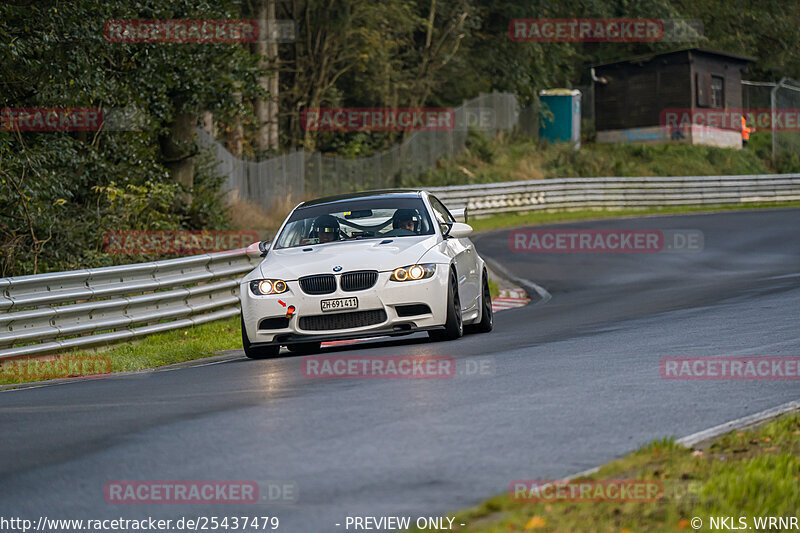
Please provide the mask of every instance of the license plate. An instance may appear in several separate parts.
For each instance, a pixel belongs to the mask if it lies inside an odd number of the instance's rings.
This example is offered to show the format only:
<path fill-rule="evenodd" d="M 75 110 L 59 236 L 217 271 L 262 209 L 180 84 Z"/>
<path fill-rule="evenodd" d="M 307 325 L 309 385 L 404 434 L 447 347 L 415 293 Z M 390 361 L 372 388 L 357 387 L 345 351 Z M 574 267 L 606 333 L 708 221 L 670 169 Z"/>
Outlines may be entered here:
<path fill-rule="evenodd" d="M 358 300 L 355 296 L 351 298 L 346 298 L 323 300 L 321 302 L 321 308 L 322 312 L 336 311 L 348 309 L 354 309 L 358 308 Z"/>

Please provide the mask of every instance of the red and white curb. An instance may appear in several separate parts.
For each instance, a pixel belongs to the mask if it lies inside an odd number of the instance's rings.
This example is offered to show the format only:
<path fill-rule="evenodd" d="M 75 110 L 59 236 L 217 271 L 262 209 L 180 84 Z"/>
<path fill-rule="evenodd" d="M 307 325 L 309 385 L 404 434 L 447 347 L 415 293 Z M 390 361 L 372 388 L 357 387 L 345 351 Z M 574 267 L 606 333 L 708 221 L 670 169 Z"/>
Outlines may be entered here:
<path fill-rule="evenodd" d="M 497 312 L 509 309 L 526 306 L 530 301 L 525 292 L 521 290 L 502 290 L 499 296 L 492 299 L 492 306 L 493 312 Z"/>

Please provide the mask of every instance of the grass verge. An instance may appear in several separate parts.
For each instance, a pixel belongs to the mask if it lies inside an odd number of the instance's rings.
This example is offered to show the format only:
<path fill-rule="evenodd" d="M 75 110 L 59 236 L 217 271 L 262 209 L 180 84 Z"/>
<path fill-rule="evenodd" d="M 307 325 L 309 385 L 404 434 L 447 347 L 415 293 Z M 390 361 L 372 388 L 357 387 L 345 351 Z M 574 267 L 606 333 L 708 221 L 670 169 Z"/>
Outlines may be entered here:
<path fill-rule="evenodd" d="M 753 429 L 734 431 L 720 437 L 701 449 L 688 449 L 669 439 L 653 442 L 626 456 L 602 467 L 594 474 L 575 481 L 575 486 L 589 480 L 648 480 L 663 488 L 663 496 L 654 501 L 641 503 L 612 501 L 581 502 L 551 495 L 546 501 L 526 501 L 504 494 L 489 499 L 473 508 L 456 513 L 454 524 L 467 524 L 458 530 L 473 533 L 496 533 L 514 531 L 568 532 L 581 531 L 627 533 L 650 531 L 693 531 L 691 519 L 698 518 L 702 521 L 701 531 L 720 529 L 711 527 L 711 517 L 732 517 L 735 528 L 767 531 L 771 528 L 758 528 L 753 520 L 757 517 L 795 517 L 796 524 L 800 504 L 800 413 L 794 412 Z M 739 517 L 745 518 L 749 527 L 740 527 Z"/>
<path fill-rule="evenodd" d="M 155 334 L 135 341 L 113 345 L 100 349 L 64 353 L 57 356 L 66 359 L 100 362 L 106 370 L 109 365 L 112 372 L 134 371 L 178 363 L 210 356 L 222 350 L 241 348 L 240 319 L 239 316 L 199 325 L 188 329 L 178 330 Z M 6 361 L 0 368 L 0 385 L 6 385 L 77 376 L 82 374 L 71 372 L 66 375 L 52 364 L 45 366 L 50 357 L 24 359 L 21 365 L 16 361 Z"/>

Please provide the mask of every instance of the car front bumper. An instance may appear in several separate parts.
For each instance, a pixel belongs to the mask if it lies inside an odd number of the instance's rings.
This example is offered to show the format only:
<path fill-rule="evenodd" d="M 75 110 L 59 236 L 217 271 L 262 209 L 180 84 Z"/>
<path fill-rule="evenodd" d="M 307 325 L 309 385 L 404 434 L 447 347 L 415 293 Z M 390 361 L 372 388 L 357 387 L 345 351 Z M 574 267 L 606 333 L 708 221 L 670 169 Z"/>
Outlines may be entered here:
<path fill-rule="evenodd" d="M 390 281 L 391 272 L 380 272 L 376 283 L 371 289 L 356 291 L 342 291 L 337 274 L 337 288 L 335 292 L 322 295 L 310 295 L 303 292 L 297 280 L 287 282 L 288 291 L 275 295 L 255 295 L 250 290 L 248 281 L 240 285 L 243 320 L 248 339 L 253 344 L 277 343 L 284 344 L 402 334 L 441 327 L 446 321 L 449 272 L 447 265 L 438 265 L 435 274 L 430 278 L 420 280 L 400 282 Z M 353 297 L 358 298 L 358 308 L 341 311 L 321 312 L 321 300 Z M 411 310 L 403 306 L 414 306 L 427 305 L 429 312 L 404 316 Z M 370 316 L 369 325 L 351 326 L 349 322 L 360 323 L 352 317 Z M 294 306 L 295 310 L 290 319 L 286 320 L 288 306 Z M 330 322 L 340 322 L 334 327 L 327 329 Z M 300 320 L 304 317 L 315 317 L 305 320 Z M 357 316 L 351 313 L 364 313 Z"/>

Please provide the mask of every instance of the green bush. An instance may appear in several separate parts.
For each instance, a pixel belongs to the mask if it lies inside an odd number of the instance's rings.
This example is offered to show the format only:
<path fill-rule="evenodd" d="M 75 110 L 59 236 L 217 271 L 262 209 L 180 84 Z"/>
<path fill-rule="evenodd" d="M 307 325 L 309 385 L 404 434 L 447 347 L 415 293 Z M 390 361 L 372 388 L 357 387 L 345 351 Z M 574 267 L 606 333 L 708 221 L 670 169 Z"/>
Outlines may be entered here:
<path fill-rule="evenodd" d="M 466 148 L 467 152 L 485 163 L 490 163 L 494 162 L 495 156 L 495 151 L 490 140 L 485 137 L 482 133 L 474 129 L 470 129 L 466 141 Z"/>

